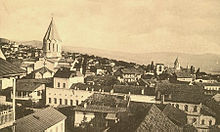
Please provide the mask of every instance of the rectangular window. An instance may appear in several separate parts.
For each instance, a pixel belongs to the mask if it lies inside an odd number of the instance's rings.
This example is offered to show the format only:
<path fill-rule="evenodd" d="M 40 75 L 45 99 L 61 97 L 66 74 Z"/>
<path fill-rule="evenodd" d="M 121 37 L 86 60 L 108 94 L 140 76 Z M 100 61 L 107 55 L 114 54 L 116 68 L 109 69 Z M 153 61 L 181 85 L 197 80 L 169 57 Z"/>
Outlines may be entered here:
<path fill-rule="evenodd" d="M 65 101 L 65 105 L 68 105 L 68 102 L 66 98 Z"/>
<path fill-rule="evenodd" d="M 18 96 L 21 96 L 21 92 L 19 90 L 18 92 Z"/>
<path fill-rule="evenodd" d="M 57 45 L 57 53 L 58 51 L 58 43 Z"/>
<path fill-rule="evenodd" d="M 60 105 L 62 105 L 62 99 L 60 99 Z"/>
<path fill-rule="evenodd" d="M 48 45 L 48 49 L 50 50 L 50 42 Z"/>
<path fill-rule="evenodd" d="M 58 86 L 56 87 L 60 87 L 60 83 L 58 81 Z"/>
<path fill-rule="evenodd" d="M 51 103 L 51 98 L 49 98 L 49 103 Z"/>
<path fill-rule="evenodd" d="M 53 44 L 53 51 L 55 51 L 55 44 Z"/>
<path fill-rule="evenodd" d="M 70 100 L 70 105 L 73 106 L 73 100 Z"/>
<path fill-rule="evenodd" d="M 58 99 L 54 98 L 54 104 L 57 104 L 57 100 Z"/>
<path fill-rule="evenodd" d="M 37 91 L 37 96 L 40 96 L 41 95 L 40 91 Z"/>
<path fill-rule="evenodd" d="M 63 88 L 67 87 L 66 86 L 65 82 L 64 84 L 63 82 Z"/>

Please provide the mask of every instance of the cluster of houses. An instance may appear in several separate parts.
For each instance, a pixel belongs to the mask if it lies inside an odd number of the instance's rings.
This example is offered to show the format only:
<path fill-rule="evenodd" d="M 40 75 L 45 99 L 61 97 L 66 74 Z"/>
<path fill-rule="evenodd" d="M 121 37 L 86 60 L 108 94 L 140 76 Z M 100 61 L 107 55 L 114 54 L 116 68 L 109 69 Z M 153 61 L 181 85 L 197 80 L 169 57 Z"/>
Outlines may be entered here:
<path fill-rule="evenodd" d="M 18 132 L 41 131 L 57 132 L 74 131 L 98 131 L 119 132 L 123 131 L 134 132 L 150 131 L 191 132 L 197 131 L 201 132 L 216 131 L 220 130 L 219 126 L 220 120 L 220 111 L 213 108 L 218 106 L 208 104 L 207 101 L 215 101 L 219 106 L 219 100 L 217 98 L 219 94 L 220 84 L 217 80 L 205 79 L 195 71 L 195 67 L 185 68 L 181 67 L 178 57 L 175 61 L 173 67 L 168 67 L 161 63 L 151 64 L 148 68 L 144 68 L 139 65 L 129 66 L 121 66 L 112 60 L 77 54 L 61 52 L 62 41 L 57 33 L 53 18 L 43 39 L 42 55 L 35 56 L 31 58 L 22 60 L 20 64 L 10 63 L 5 49 L 9 49 L 13 51 L 10 47 L 2 46 L 0 52 L 0 131 L 7 130 Z M 33 113 L 17 118 L 16 111 L 16 107 L 22 107 L 26 110 L 33 110 Z"/>

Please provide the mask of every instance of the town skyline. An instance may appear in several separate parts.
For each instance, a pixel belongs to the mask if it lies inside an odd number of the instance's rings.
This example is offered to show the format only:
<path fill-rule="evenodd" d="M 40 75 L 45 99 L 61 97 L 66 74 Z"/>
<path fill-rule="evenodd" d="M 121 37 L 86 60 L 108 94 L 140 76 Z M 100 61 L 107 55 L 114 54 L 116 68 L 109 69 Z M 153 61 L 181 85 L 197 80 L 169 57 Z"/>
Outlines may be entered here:
<path fill-rule="evenodd" d="M 166 52 L 194 53 L 195 54 L 211 53 L 218 54 L 218 50 L 220 49 L 219 40 L 220 31 L 219 26 L 220 21 L 219 17 L 220 7 L 218 2 L 214 0 L 204 3 L 197 3 L 186 0 L 181 3 L 179 2 L 170 1 L 158 4 L 158 1 L 153 2 L 147 1 L 139 1 L 135 3 L 131 0 L 129 2 L 117 1 L 106 2 L 98 1 L 76 1 L 72 2 L 67 0 L 63 2 L 56 1 L 54 5 L 52 1 L 43 2 L 45 1 L 25 1 L 20 3 L 3 0 L 1 5 L 3 5 L 0 9 L 3 13 L 1 15 L 0 26 L 1 30 L 0 33 L 2 38 L 7 38 L 11 40 L 25 41 L 32 40 L 42 40 L 43 36 L 52 16 L 55 18 L 58 31 L 59 29 L 59 34 L 63 41 L 63 45 L 78 47 L 86 47 L 98 49 L 102 49 L 112 51 L 127 51 L 133 53 Z M 182 4 L 178 9 L 176 6 Z M 35 31 L 31 33 L 30 31 Z"/>

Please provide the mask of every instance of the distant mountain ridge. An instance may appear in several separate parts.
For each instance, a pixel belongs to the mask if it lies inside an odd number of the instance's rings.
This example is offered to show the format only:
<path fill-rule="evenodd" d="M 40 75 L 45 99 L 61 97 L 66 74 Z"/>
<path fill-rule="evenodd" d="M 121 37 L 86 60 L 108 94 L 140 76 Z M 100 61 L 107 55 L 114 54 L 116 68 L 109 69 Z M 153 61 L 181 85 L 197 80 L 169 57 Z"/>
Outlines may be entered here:
<path fill-rule="evenodd" d="M 134 53 L 115 51 L 111 51 L 99 49 L 69 46 L 63 45 L 62 48 L 65 51 L 76 52 L 84 54 L 94 55 L 111 59 L 124 60 L 124 61 L 133 62 L 140 64 L 148 64 L 152 62 L 150 61 L 154 61 L 156 63 L 163 63 L 168 66 L 172 67 L 175 59 L 178 57 L 181 65 L 183 67 L 187 67 L 188 64 L 189 68 L 192 65 L 196 67 L 196 69 L 199 68 L 203 71 L 216 74 L 220 73 L 220 56 L 215 54 L 198 54 L 200 55 L 194 54 L 183 53 L 167 52 L 161 52 L 141 53 Z M 33 47 L 42 48 L 42 41 L 34 40 L 30 41 L 26 41 L 20 42 L 20 43 L 33 46 Z"/>

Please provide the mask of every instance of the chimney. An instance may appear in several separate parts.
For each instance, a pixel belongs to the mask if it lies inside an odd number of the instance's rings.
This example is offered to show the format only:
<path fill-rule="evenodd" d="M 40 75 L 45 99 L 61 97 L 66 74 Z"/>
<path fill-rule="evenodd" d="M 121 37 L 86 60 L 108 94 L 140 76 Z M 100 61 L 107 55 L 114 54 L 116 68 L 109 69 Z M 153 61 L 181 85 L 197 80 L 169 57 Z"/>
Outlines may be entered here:
<path fill-rule="evenodd" d="M 114 89 L 111 89 L 110 92 L 110 94 L 113 94 L 114 93 Z"/>
<path fill-rule="evenodd" d="M 144 95 L 144 89 L 142 89 L 141 92 L 142 95 Z"/>
<path fill-rule="evenodd" d="M 165 100 L 165 95 L 162 95 L 162 99 L 161 103 L 164 104 Z"/>
<path fill-rule="evenodd" d="M 87 103 L 84 103 L 84 108 L 87 108 Z"/>

